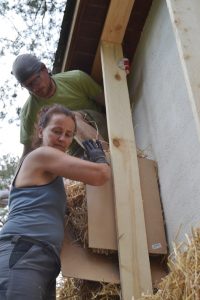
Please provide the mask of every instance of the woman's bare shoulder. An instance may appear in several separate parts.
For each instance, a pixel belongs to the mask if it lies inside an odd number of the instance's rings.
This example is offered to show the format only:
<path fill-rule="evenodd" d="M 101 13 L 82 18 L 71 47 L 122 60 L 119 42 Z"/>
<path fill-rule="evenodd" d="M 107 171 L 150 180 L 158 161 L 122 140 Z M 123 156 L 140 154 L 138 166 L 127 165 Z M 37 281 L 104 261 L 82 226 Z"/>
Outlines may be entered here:
<path fill-rule="evenodd" d="M 28 154 L 24 159 L 21 166 L 17 176 L 16 179 L 16 183 L 15 181 L 17 187 L 36 185 L 40 185 L 45 184 L 50 182 L 58 175 L 56 170 L 52 166 L 53 162 L 56 161 L 56 157 L 60 154 L 62 155 L 62 152 L 58 150 L 51 147 L 40 147 Z"/>
<path fill-rule="evenodd" d="M 28 159 L 48 158 L 55 156 L 61 156 L 65 154 L 61 151 L 52 147 L 48 146 L 42 146 L 38 148 L 29 153 L 26 158 L 26 159 L 30 160 Z"/>
<path fill-rule="evenodd" d="M 61 158 L 62 159 L 65 155 L 66 154 L 61 151 L 52 147 L 46 146 L 42 146 L 30 152 L 24 159 L 22 166 L 27 167 L 31 166 L 31 168 L 43 170 L 49 169 L 49 167 Z"/>

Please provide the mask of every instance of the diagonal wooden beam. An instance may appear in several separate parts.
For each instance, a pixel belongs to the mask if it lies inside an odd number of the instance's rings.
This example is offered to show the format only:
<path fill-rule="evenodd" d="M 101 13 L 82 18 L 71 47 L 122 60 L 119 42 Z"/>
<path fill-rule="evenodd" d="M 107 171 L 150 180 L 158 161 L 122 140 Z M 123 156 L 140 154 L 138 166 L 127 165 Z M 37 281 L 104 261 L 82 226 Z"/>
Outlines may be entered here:
<path fill-rule="evenodd" d="M 75 26 L 77 16 L 80 5 L 80 0 L 77 0 L 74 13 L 71 27 L 68 40 L 65 52 L 64 58 L 62 63 L 61 72 L 64 72 L 66 69 L 67 60 L 69 55 L 69 51 L 72 40 L 72 38 Z"/>
<path fill-rule="evenodd" d="M 200 66 L 200 19 L 199 15 L 200 9 L 200 0 L 194 0 L 190 1 L 186 0 L 166 0 L 169 11 L 174 31 L 179 54 L 184 74 L 189 97 L 191 104 L 194 117 L 196 124 L 198 137 L 200 141 L 200 78 L 199 74 Z"/>
<path fill-rule="evenodd" d="M 120 277 L 123 299 L 126 300 L 131 300 L 134 295 L 134 300 L 140 299 L 142 291 L 146 293 L 152 291 L 151 277 L 148 252 L 144 216 L 141 192 L 137 156 L 136 148 L 133 129 L 131 111 L 125 71 L 118 68 L 118 62 L 123 56 L 121 45 L 106 42 L 102 42 L 101 53 L 104 87 L 106 103 L 107 118 L 109 137 L 109 141 L 113 172 L 117 229 L 118 239 Z"/>
<path fill-rule="evenodd" d="M 102 34 L 100 40 L 101 41 L 113 42 L 114 43 L 121 44 L 123 40 L 126 29 L 129 19 L 135 0 L 111 0 L 108 12 L 106 18 Z M 94 61 L 91 74 L 92 76 L 96 81 L 101 82 L 102 74 L 101 65 L 100 52 L 100 48 L 98 47 Z"/>
<path fill-rule="evenodd" d="M 121 44 L 123 40 L 125 32 L 129 19 L 133 5 L 135 1 L 133 0 L 111 0 L 111 1 L 107 15 L 105 22 L 104 28 L 102 33 L 101 40 L 109 42 L 117 43 Z"/>

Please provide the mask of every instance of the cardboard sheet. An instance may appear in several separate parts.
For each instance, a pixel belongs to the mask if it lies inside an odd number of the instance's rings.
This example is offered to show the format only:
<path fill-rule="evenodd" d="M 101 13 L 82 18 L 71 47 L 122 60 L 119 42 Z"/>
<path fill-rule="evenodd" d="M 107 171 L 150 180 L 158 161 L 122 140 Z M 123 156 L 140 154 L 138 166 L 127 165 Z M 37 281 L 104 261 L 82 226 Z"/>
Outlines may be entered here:
<path fill-rule="evenodd" d="M 151 256 L 150 259 L 151 274 L 152 278 L 152 284 L 153 288 L 157 288 L 158 290 L 158 286 L 161 281 L 161 279 L 165 277 L 168 273 L 167 269 L 167 265 L 166 262 L 163 261 L 163 257 L 161 256 Z"/>
<path fill-rule="evenodd" d="M 99 281 L 105 282 L 118 283 L 120 282 L 119 273 L 118 263 L 117 259 L 109 257 L 105 255 L 95 254 L 88 250 L 83 248 L 74 242 L 70 236 L 68 232 L 66 232 L 63 246 L 61 254 L 61 269 L 63 276 L 76 278 L 88 280 Z"/>
<path fill-rule="evenodd" d="M 88 227 L 89 243 L 89 247 L 94 248 L 104 249 L 117 250 L 116 228 L 115 215 L 115 209 L 113 195 L 113 184 L 112 179 L 104 185 L 99 187 L 86 185 L 86 190 L 87 196 L 88 218 Z"/>
<path fill-rule="evenodd" d="M 71 238 L 68 232 L 66 232 L 63 246 L 61 254 L 61 269 L 63 277 L 69 277 L 87 280 L 107 282 L 118 284 L 120 283 L 120 279 L 119 272 L 118 263 L 116 259 L 112 259 L 104 255 L 94 254 L 76 244 Z M 163 262 L 163 256 L 151 256 L 150 259 L 151 272 L 152 280 L 152 284 L 154 288 L 158 288 L 158 284 L 160 283 L 161 279 L 167 275 L 167 267 L 165 262 Z"/>
<path fill-rule="evenodd" d="M 117 238 L 115 220 L 114 195 L 112 179 L 107 184 L 101 187 L 96 187 L 87 185 L 86 187 L 88 211 L 88 223 L 89 247 L 93 248 L 117 250 Z M 162 212 L 159 194 L 154 161 L 144 158 L 138 158 L 141 187 L 144 208 L 144 212 L 147 236 L 148 248 L 150 254 L 167 254 L 167 249 Z"/>
<path fill-rule="evenodd" d="M 159 192 L 158 186 L 157 177 L 155 166 L 155 161 L 144 158 L 139 158 L 138 160 L 139 164 L 139 168 L 141 187 L 143 202 L 145 221 L 147 237 L 148 247 L 150 254 L 167 254 L 167 246 L 164 225 L 162 210 Z"/>

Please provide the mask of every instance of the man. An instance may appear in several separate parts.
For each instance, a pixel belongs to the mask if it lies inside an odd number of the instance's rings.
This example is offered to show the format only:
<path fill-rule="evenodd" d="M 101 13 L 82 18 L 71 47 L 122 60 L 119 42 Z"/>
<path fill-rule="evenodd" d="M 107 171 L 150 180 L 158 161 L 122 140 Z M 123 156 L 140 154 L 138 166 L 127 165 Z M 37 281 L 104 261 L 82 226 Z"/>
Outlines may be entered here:
<path fill-rule="evenodd" d="M 30 54 L 21 54 L 15 60 L 12 69 L 12 73 L 23 87 L 29 91 L 30 95 L 22 109 L 20 119 L 21 117 L 20 134 L 20 141 L 24 146 L 22 157 L 32 150 L 31 142 L 34 131 L 34 125 L 36 121 L 38 112 L 43 106 L 57 103 L 65 106 L 72 110 L 77 111 L 76 115 L 78 132 L 77 130 L 77 139 L 84 139 L 96 137 L 95 125 L 102 135 L 98 139 L 107 139 L 107 132 L 105 115 L 103 113 L 105 103 L 102 89 L 92 78 L 82 71 L 76 70 L 56 74 L 51 76 L 46 67 L 38 58 Z M 87 126 L 89 126 L 90 133 L 88 137 L 87 133 Z M 75 156 L 78 153 L 74 153 Z"/>

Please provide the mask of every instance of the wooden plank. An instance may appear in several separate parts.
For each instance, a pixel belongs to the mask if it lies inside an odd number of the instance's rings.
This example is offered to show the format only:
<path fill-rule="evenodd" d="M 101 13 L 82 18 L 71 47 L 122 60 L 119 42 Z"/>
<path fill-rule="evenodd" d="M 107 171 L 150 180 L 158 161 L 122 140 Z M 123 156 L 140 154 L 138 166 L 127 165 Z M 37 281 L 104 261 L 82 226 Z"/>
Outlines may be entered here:
<path fill-rule="evenodd" d="M 101 63 L 100 50 L 100 46 L 98 46 L 95 57 L 92 68 L 91 75 L 92 77 L 97 83 L 102 84 L 102 70 Z"/>
<path fill-rule="evenodd" d="M 117 43 L 121 44 L 122 43 L 125 32 L 129 19 L 133 5 L 135 1 L 133 0 L 112 0 L 110 4 L 105 23 L 101 38 L 102 41 Z"/>
<path fill-rule="evenodd" d="M 126 29 L 129 19 L 135 0 L 111 0 L 111 1 L 108 12 L 106 18 L 105 23 L 101 37 L 100 41 L 104 41 L 116 43 L 121 44 L 123 40 Z M 93 65 L 91 74 L 94 79 L 98 82 L 101 83 L 102 73 L 101 67 L 101 63 L 99 47 L 98 48 L 95 57 Z"/>
<path fill-rule="evenodd" d="M 198 138 L 200 139 L 200 81 L 199 77 L 200 63 L 200 19 L 199 15 L 200 9 L 200 0 L 194 0 L 190 1 L 186 0 L 166 0 L 167 3 L 175 35 L 178 51 L 179 53 L 188 92 L 197 129 Z"/>
<path fill-rule="evenodd" d="M 62 63 L 61 72 L 64 72 L 65 71 L 68 57 L 69 51 L 71 44 L 73 34 L 76 22 L 76 20 L 80 4 L 80 0 L 77 0 L 74 13 L 72 23 L 70 32 L 66 48 L 63 61 Z"/>
<path fill-rule="evenodd" d="M 117 233 L 119 256 L 119 263 L 121 283 L 123 299 L 128 300 L 134 298 L 135 300 L 140 298 L 142 292 L 152 292 L 152 286 L 146 234 L 143 208 L 136 149 L 129 98 L 125 71 L 118 68 L 118 62 L 123 56 L 121 45 L 106 42 L 102 42 L 101 49 L 101 54 L 106 105 L 110 149 L 113 173 L 116 213 Z"/>

